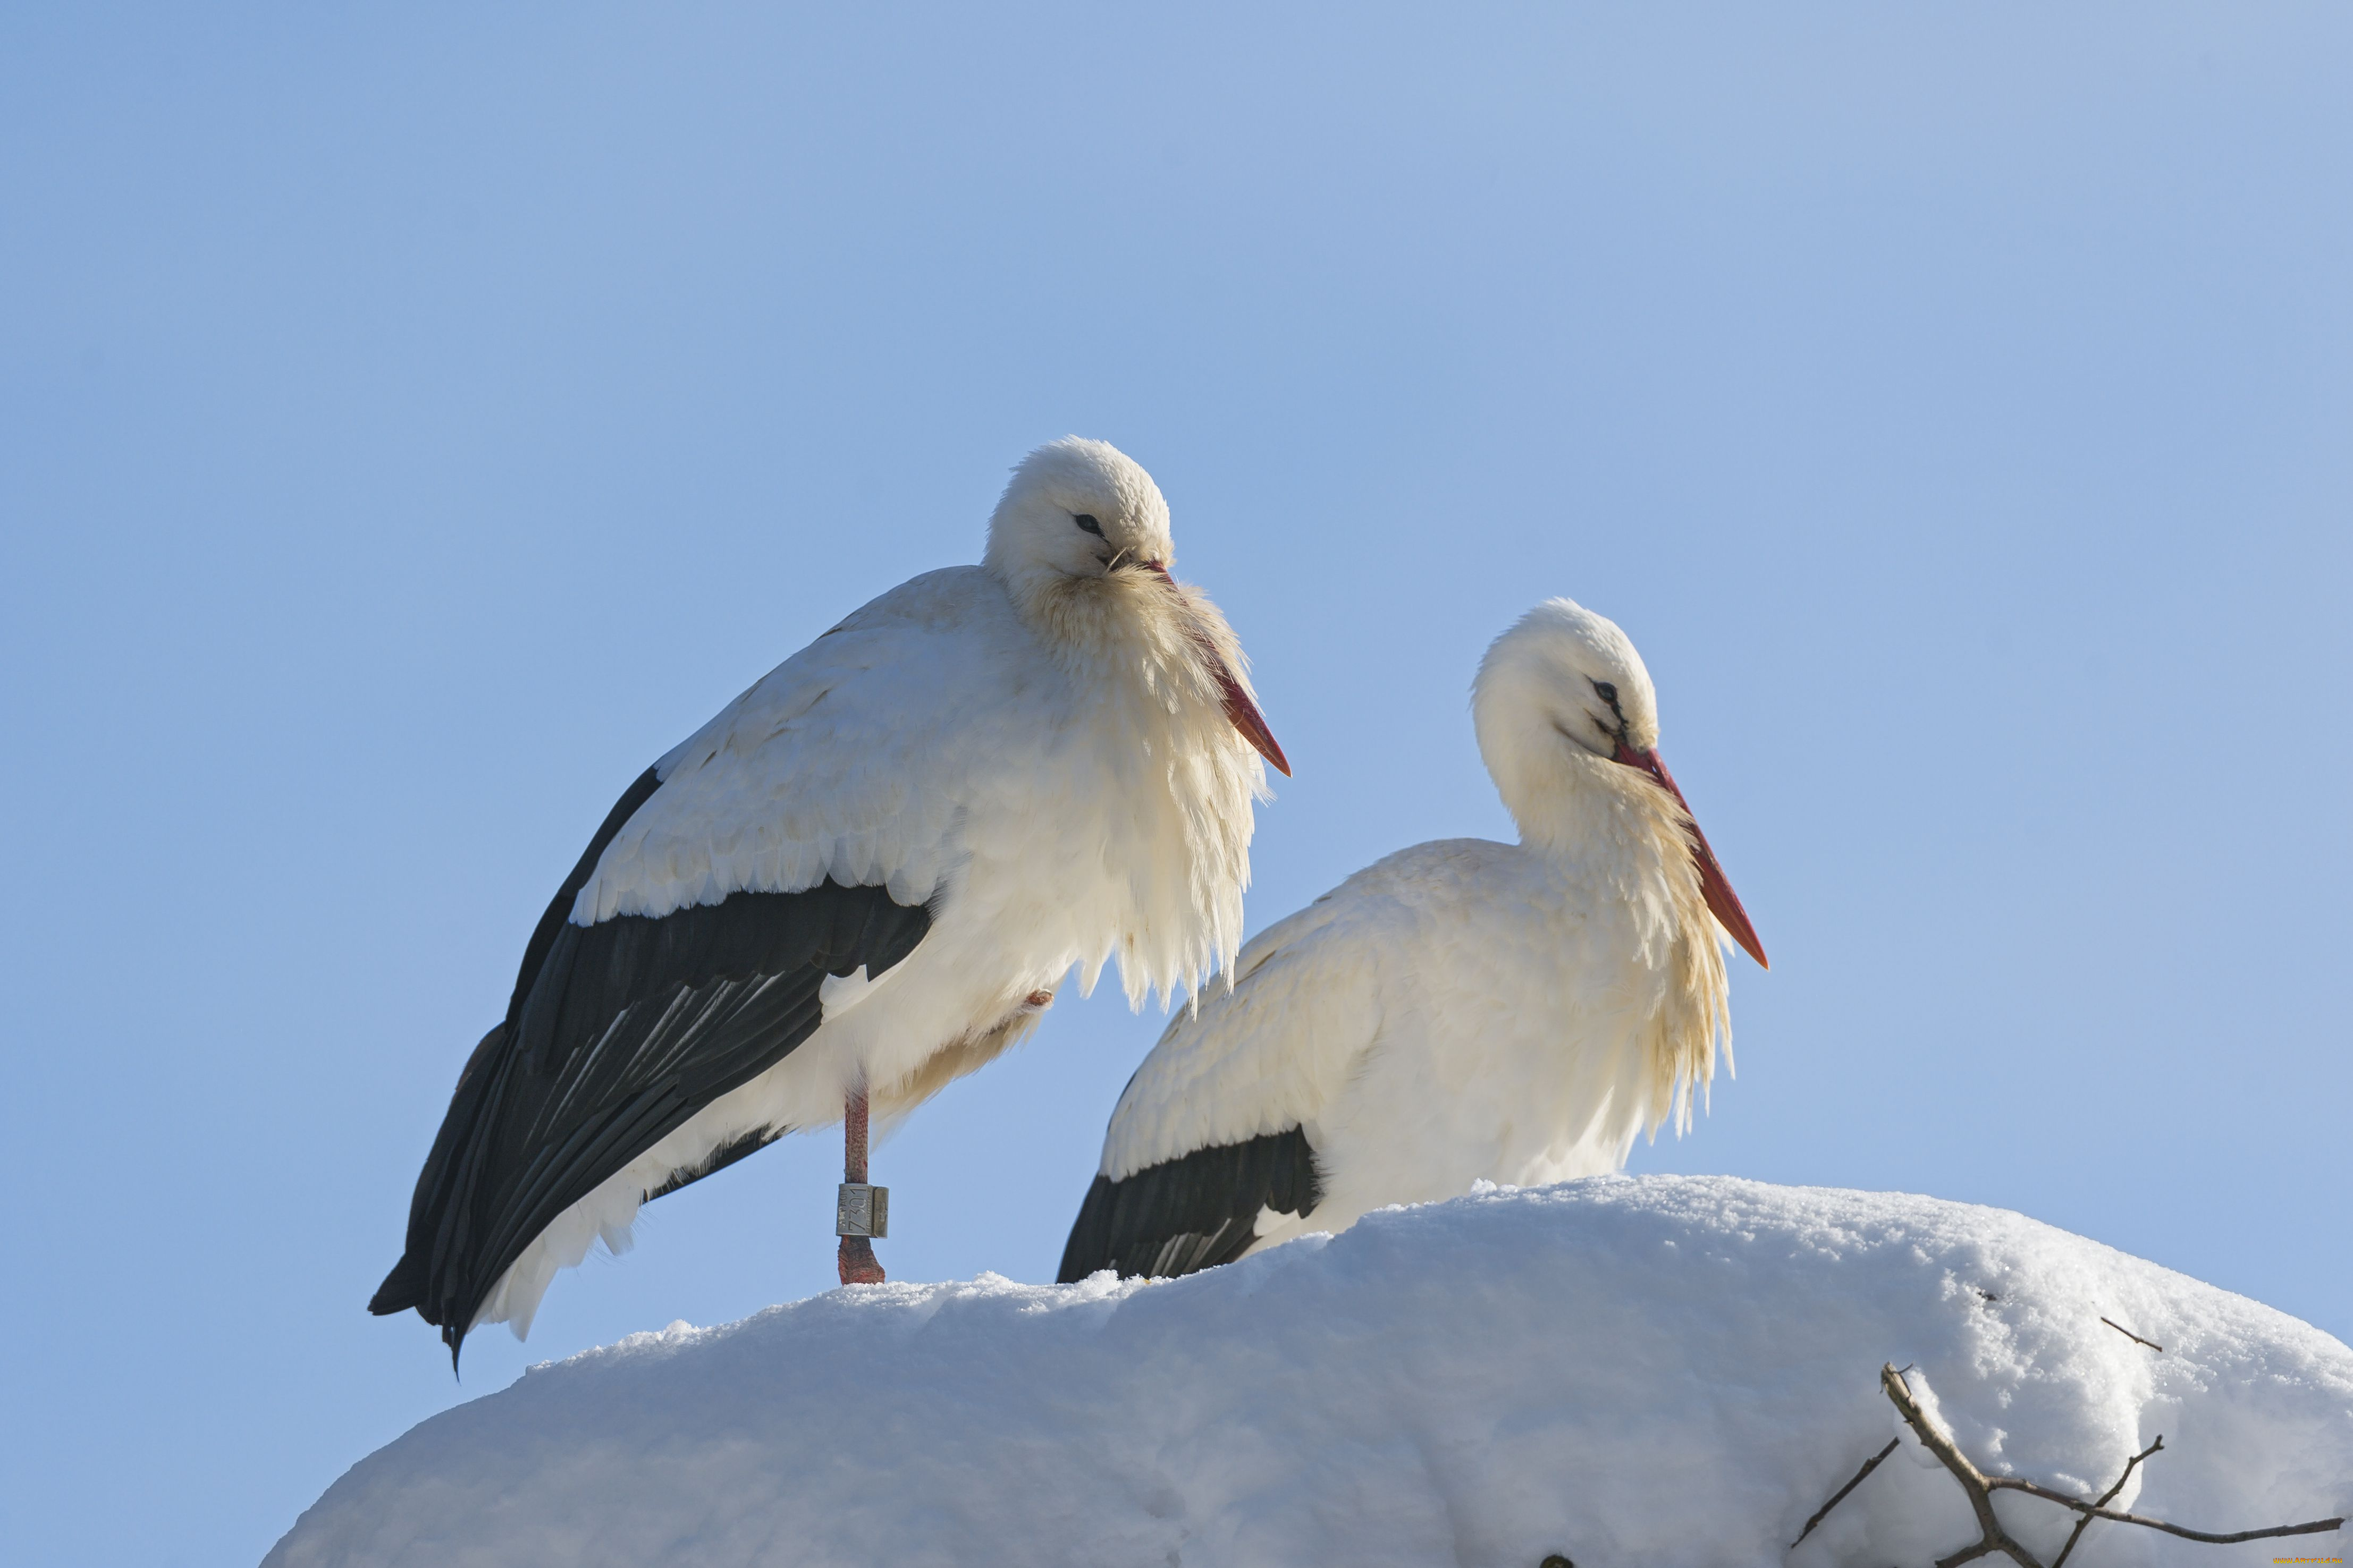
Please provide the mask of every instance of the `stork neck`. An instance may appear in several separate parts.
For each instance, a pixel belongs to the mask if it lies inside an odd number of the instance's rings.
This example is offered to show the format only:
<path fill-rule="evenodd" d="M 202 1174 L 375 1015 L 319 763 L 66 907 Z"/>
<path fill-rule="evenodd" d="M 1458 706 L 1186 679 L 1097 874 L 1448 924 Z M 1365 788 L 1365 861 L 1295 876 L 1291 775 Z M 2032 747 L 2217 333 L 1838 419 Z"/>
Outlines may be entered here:
<path fill-rule="evenodd" d="M 1661 874 L 1690 858 L 1682 813 L 1669 795 L 1639 772 L 1585 752 L 1557 736 L 1514 767 L 1497 771 L 1496 783 L 1527 847 L 1563 859 L 1603 861 Z"/>
<path fill-rule="evenodd" d="M 1142 694 L 1155 697 L 1154 707 L 1166 707 L 1180 690 L 1203 686 L 1197 656 L 1185 622 L 1186 607 L 1160 580 L 1128 572 L 1100 578 L 1079 578 L 1042 570 L 997 573 L 1021 619 L 1059 662 L 1080 680 L 1082 689 L 1127 700 Z"/>
<path fill-rule="evenodd" d="M 1154 574 L 1122 572 L 1107 578 L 1075 579 L 1057 574 L 1001 579 L 1023 623 L 1070 677 L 1075 700 L 1066 733 L 1074 739 L 1070 755 L 1101 770 L 1074 787 L 1074 798 L 1102 817 L 1101 841 L 1133 903 L 1120 917 L 1129 933 L 1118 945 L 1123 985 L 1136 1006 L 1150 989 L 1170 996 L 1196 985 L 1239 950 L 1258 761 L 1225 713 L 1224 696 L 1202 655 L 1203 639 L 1233 639 L 1213 607 Z M 1081 985 L 1089 989 L 1112 947 L 1082 957 Z"/>
<path fill-rule="evenodd" d="M 1497 769 L 1497 783 L 1521 829 L 1523 846 L 1539 853 L 1592 898 L 1591 911 L 1615 910 L 1636 938 L 1639 959 L 1664 982 L 1641 1030 L 1648 1063 L 1641 1114 L 1652 1132 L 1672 1118 L 1679 1132 L 1688 1127 L 1694 1097 L 1704 1099 L 1720 1046 L 1729 1053 L 1728 985 L 1716 926 L 1706 904 L 1685 815 L 1672 795 L 1639 770 L 1574 749 L 1564 738 L 1554 736 L 1552 755 L 1515 770 Z"/>

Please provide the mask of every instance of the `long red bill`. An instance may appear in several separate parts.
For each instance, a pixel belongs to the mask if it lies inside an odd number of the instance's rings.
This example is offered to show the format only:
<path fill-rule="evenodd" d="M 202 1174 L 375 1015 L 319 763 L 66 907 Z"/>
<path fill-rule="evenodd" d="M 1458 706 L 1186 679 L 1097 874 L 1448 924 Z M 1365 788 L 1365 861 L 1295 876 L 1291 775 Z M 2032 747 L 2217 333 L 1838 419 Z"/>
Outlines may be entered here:
<path fill-rule="evenodd" d="M 1269 764 L 1288 778 L 1292 772 L 1283 752 L 1259 710 L 1223 660 L 1212 648 L 1209 653 L 1212 672 L 1220 688 L 1227 718 Z"/>
<path fill-rule="evenodd" d="M 1287 778 L 1293 773 L 1286 758 L 1258 708 L 1210 637 L 1195 629 L 1193 637 L 1220 689 L 1224 712 L 1231 723 L 1269 764 Z M 1140 563 L 1182 598 L 1185 591 L 1169 575 L 1165 565 L 1155 560 Z"/>
<path fill-rule="evenodd" d="M 1694 861 L 1700 874 L 1704 897 L 1711 911 L 1728 934 L 1764 968 L 1770 968 L 1759 937 L 1722 869 L 1674 780 L 1653 749 L 1636 750 L 1620 741 L 1612 760 L 1646 773 L 1672 795 L 1682 807 L 1691 836 Z"/>

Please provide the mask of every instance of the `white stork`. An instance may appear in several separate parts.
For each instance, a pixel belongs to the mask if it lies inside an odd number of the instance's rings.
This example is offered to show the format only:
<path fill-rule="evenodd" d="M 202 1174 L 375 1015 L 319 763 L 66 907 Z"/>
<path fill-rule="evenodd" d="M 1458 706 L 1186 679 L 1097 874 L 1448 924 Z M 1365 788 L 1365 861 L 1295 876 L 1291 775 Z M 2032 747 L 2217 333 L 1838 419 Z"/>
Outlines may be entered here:
<path fill-rule="evenodd" d="M 1066 1283 L 1107 1268 L 1124 1275 L 1175 1276 L 1222 1263 L 1308 1231 L 1340 1231 L 1372 1208 L 1458 1196 L 1480 1180 L 1529 1185 L 1620 1169 L 1640 1129 L 1689 1121 L 1691 1089 L 1711 1081 L 1719 1041 L 1729 1049 L 1727 981 L 1718 926 L 1764 965 L 1757 936 L 1658 753 L 1654 689 L 1639 655 L 1617 625 L 1563 598 L 1541 604 L 1491 645 L 1473 685 L 1474 726 L 1482 757 L 1522 835 L 1517 846 L 1467 838 L 1423 844 L 1382 859 L 1248 943 L 1223 986 L 1176 1018 L 1123 1092 L 1059 1273 Z"/>
<path fill-rule="evenodd" d="M 1086 989 L 1114 953 L 1130 1003 L 1196 989 L 1238 946 L 1261 758 L 1289 771 L 1254 702 L 1239 642 L 1211 603 L 1167 574 L 1174 557 L 1166 503 L 1145 470 L 1107 444 L 1071 437 L 1038 449 L 1018 467 L 991 518 L 983 563 L 924 574 L 876 598 L 765 677 L 628 786 L 564 882 L 530 939 L 505 1018 L 471 1053 L 416 1188 L 404 1254 L 370 1304 L 378 1315 L 415 1308 L 456 1352 L 472 1326 L 506 1321 L 522 1338 L 554 1271 L 580 1262 L 596 1238 L 624 1250 L 638 1209 L 795 1130 L 846 1124 L 839 1263 L 844 1283 L 880 1281 L 864 1164 L 868 1110 L 895 1118 L 1023 1037 L 1074 965 Z"/>

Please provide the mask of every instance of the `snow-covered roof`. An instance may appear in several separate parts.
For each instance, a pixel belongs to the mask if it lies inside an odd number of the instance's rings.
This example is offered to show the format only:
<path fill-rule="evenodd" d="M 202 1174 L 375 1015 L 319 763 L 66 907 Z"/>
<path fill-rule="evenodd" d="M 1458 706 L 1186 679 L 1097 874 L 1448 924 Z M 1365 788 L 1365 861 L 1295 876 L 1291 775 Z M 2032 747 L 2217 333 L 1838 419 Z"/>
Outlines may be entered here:
<path fill-rule="evenodd" d="M 2095 1493 L 2159 1432 L 2167 1443 L 2116 1504 L 2211 1531 L 2353 1513 L 2353 1349 L 2281 1312 L 2010 1212 L 1918 1197 L 1705 1178 L 1602 1178 L 1376 1214 L 1336 1238 L 1310 1237 L 1184 1280 L 1029 1287 L 1001 1279 L 839 1290 L 713 1330 L 678 1325 L 532 1371 L 509 1388 L 433 1418 L 353 1468 L 292 1528 L 266 1568 L 375 1564 L 1798 1564 L 1926 1563 L 1976 1538 L 1961 1493 L 1915 1441 L 1872 1475 L 1794 1554 L 1787 1549 L 1810 1514 L 1899 1427 L 1878 1381 L 1883 1363 L 1904 1366 L 1979 1467 Z M 2097 1523 L 2070 1562 L 2081 1568 L 2344 1554 L 2342 1535 L 2223 1549 Z M 2053 1504 L 2010 1495 L 2000 1504 L 2009 1527 L 2048 1562 L 2072 1518 Z"/>

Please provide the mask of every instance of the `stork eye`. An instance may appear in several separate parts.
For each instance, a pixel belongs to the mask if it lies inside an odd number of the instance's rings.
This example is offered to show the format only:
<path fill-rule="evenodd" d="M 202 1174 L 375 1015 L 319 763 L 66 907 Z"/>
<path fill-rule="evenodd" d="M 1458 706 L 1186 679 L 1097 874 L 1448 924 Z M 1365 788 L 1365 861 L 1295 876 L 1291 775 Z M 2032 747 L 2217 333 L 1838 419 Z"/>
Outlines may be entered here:
<path fill-rule="evenodd" d="M 1080 529 L 1100 538 L 1103 536 L 1102 528 L 1097 519 L 1090 514 L 1074 514 L 1074 521 Z"/>
<path fill-rule="evenodd" d="M 1619 693 L 1613 683 L 1597 680 L 1591 682 L 1598 696 L 1614 708 L 1619 700 Z"/>

